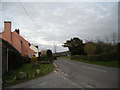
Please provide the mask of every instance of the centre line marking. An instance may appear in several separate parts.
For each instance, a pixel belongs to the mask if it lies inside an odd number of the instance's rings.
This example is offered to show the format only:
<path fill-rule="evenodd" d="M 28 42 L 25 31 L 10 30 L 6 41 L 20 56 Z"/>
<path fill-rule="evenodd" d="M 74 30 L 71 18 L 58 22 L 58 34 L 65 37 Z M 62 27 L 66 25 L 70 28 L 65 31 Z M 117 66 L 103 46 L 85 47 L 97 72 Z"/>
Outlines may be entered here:
<path fill-rule="evenodd" d="M 82 66 L 82 67 L 91 69 L 104 72 L 108 72 L 107 71 L 95 68 L 93 68 L 86 66 Z"/>

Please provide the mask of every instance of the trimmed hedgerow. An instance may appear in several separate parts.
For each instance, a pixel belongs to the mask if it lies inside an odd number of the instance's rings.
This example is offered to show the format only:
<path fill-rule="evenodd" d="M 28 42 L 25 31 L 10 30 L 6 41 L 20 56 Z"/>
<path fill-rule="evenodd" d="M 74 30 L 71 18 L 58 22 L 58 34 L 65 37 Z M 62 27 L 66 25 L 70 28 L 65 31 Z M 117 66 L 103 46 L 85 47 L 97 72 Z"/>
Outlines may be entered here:
<path fill-rule="evenodd" d="M 3 73 L 6 72 L 6 64 L 7 66 L 6 62 L 7 64 L 7 58 L 8 60 L 8 68 L 9 70 L 18 68 L 19 67 L 26 63 L 26 58 L 22 56 L 21 55 L 15 48 L 6 41 L 0 38 L 1 40 L 0 41 L 2 41 L 2 63 Z"/>
<path fill-rule="evenodd" d="M 87 55 L 89 56 L 85 55 L 79 55 L 71 56 L 71 59 L 76 59 L 77 60 L 82 59 L 80 60 L 85 60 L 98 61 L 109 61 L 118 60 L 118 53 L 110 53 L 108 54 L 95 55 Z"/>

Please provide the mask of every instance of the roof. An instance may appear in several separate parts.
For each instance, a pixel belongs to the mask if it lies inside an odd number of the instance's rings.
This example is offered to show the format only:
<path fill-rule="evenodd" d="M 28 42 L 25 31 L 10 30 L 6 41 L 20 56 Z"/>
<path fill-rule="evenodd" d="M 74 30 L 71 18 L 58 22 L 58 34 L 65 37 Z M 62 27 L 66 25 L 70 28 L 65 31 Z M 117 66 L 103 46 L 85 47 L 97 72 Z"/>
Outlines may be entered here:
<path fill-rule="evenodd" d="M 29 43 L 27 40 L 26 40 L 19 34 L 15 31 L 11 33 L 15 33 L 19 35 L 19 37 Z"/>

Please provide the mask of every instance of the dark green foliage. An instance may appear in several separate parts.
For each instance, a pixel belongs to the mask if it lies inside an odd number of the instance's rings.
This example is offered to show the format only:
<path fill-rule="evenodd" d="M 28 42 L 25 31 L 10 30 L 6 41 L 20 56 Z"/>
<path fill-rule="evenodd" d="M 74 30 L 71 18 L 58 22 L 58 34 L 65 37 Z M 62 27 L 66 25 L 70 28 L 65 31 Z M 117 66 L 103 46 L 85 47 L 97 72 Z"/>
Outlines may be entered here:
<path fill-rule="evenodd" d="M 96 46 L 96 50 L 95 54 L 101 54 L 103 51 L 103 47 L 102 43 L 97 43 Z"/>
<path fill-rule="evenodd" d="M 120 41 L 117 46 L 118 54 L 118 60 L 120 60 Z M 120 65 L 120 62 L 119 63 Z"/>
<path fill-rule="evenodd" d="M 90 42 L 89 42 L 85 44 L 84 47 L 84 52 L 88 53 L 86 54 L 89 55 L 94 55 L 96 50 L 96 47 L 94 43 Z"/>
<path fill-rule="evenodd" d="M 8 55 L 9 59 L 8 57 L 9 63 L 9 69 L 15 69 L 19 67 L 25 63 L 25 61 L 21 56 L 20 54 L 14 51 L 10 50 L 9 51 Z"/>
<path fill-rule="evenodd" d="M 117 46 L 118 52 L 120 55 L 120 41 Z"/>
<path fill-rule="evenodd" d="M 25 63 L 30 63 L 30 59 L 31 60 L 28 56 L 22 56 L 22 61 L 23 59 Z"/>
<path fill-rule="evenodd" d="M 115 44 L 113 45 L 109 43 L 99 42 L 94 44 L 96 44 L 96 50 L 95 54 L 97 55 L 102 54 L 112 53 L 116 53 L 117 51 L 117 45 Z"/>
<path fill-rule="evenodd" d="M 116 61 L 120 59 L 120 43 L 117 44 L 117 43 L 106 43 L 99 40 L 96 42 L 91 41 L 90 43 L 93 43 L 94 46 L 94 49 L 93 46 L 92 47 L 91 46 L 89 46 L 90 44 L 87 45 L 87 48 L 85 47 L 87 43 L 83 44 L 82 40 L 79 39 L 79 38 L 73 38 L 74 39 L 68 40 L 66 41 L 66 43 L 64 43 L 64 45 L 63 45 L 64 47 L 68 47 L 69 48 L 69 50 L 71 53 L 72 56 L 71 56 L 71 59 L 77 59 L 77 60 L 88 60 L 88 61 Z M 88 53 L 88 50 L 89 50 L 89 52 L 91 52 L 92 51 L 92 54 L 91 53 Z M 92 50 L 94 50 L 94 52 Z M 84 48 L 84 51 L 83 48 Z M 91 50 L 91 51 L 90 51 Z"/>
<path fill-rule="evenodd" d="M 42 55 L 41 57 L 41 61 L 47 61 L 47 56 L 46 55 Z"/>
<path fill-rule="evenodd" d="M 52 62 L 52 52 L 49 48 L 46 53 L 48 61 L 50 61 L 51 64 Z"/>
<path fill-rule="evenodd" d="M 2 85 L 3 87 L 10 86 L 12 85 L 21 83 L 29 80 L 41 77 L 48 74 L 54 70 L 54 65 L 52 64 L 43 64 L 38 67 L 34 68 L 33 69 L 31 64 L 24 64 L 24 65 L 14 70 L 12 70 L 6 73 L 3 77 L 3 84 Z M 27 73 L 29 77 L 26 78 L 21 80 L 16 80 L 18 79 L 11 81 L 13 82 L 4 82 L 5 81 L 9 81 L 13 79 L 15 76 L 16 78 L 16 75 L 20 72 L 22 72 L 20 71 L 25 72 Z M 35 72 L 36 69 L 40 69 L 41 71 L 40 75 L 36 76 L 38 75 L 33 76 Z"/>
<path fill-rule="evenodd" d="M 40 60 L 41 62 L 41 52 L 39 52 L 39 57 L 37 58 L 39 62 Z"/>
<path fill-rule="evenodd" d="M 46 53 L 47 57 L 52 57 L 52 52 L 49 48 Z"/>
<path fill-rule="evenodd" d="M 60 56 L 53 56 L 53 60 L 57 60 L 58 59 L 56 58 Z"/>
<path fill-rule="evenodd" d="M 52 63 L 53 59 L 52 51 L 49 49 L 45 51 L 47 52 L 41 55 L 41 61 L 50 61 L 48 62 Z"/>
<path fill-rule="evenodd" d="M 111 61 L 119 59 L 118 58 L 118 54 L 116 53 L 108 53 L 110 54 L 106 54 L 96 55 L 92 55 L 88 56 L 82 55 L 71 56 L 71 59 L 84 60 L 97 61 Z"/>
<path fill-rule="evenodd" d="M 71 53 L 71 55 L 82 55 L 84 51 L 83 46 L 83 41 L 80 39 L 76 37 L 72 38 L 71 39 L 66 41 L 66 43 L 64 43 L 63 47 L 68 47 L 68 48 Z"/>
<path fill-rule="evenodd" d="M 5 72 L 5 71 L 7 60 L 8 57 L 8 68 L 9 70 L 18 68 L 18 67 L 22 66 L 25 62 L 25 58 L 21 56 L 21 54 L 11 45 L 6 41 L 2 39 L 2 40 L 0 40 L 1 41 L 2 41 L 2 62 L 3 72 Z"/>

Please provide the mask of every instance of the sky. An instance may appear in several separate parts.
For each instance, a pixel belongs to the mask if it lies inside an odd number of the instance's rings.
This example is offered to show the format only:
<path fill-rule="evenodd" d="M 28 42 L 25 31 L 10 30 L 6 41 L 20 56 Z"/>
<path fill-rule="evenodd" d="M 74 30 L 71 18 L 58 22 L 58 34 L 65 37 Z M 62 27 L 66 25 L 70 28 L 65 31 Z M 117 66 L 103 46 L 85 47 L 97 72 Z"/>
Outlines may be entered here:
<path fill-rule="evenodd" d="M 54 46 L 57 45 L 57 52 L 67 51 L 69 49 L 61 46 L 66 42 L 66 41 L 74 37 L 77 37 L 83 40 L 84 43 L 87 40 L 94 40 L 98 39 L 105 40 L 106 37 L 109 37 L 109 40 L 113 40 L 111 38 L 112 33 L 117 33 L 118 31 L 118 3 L 116 2 L 3 2 L 2 5 L 2 26 L 0 26 L 0 32 L 2 32 L 4 27 L 4 21 L 11 21 L 12 23 L 12 31 L 13 31 L 17 28 L 21 29 L 20 30 L 20 35 L 23 37 L 32 44 L 40 46 L 39 47 L 39 51 L 43 50 L 50 49 L 55 53 Z"/>

